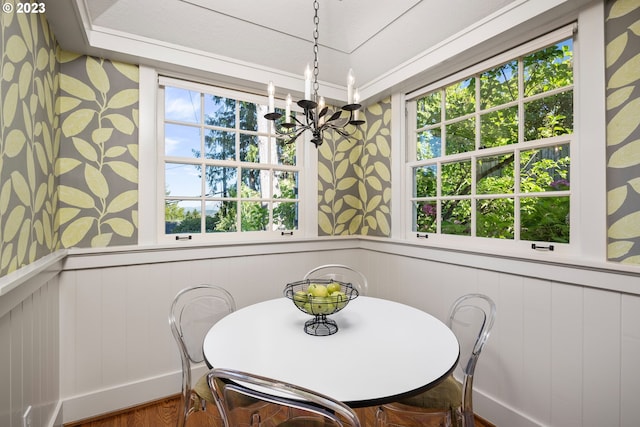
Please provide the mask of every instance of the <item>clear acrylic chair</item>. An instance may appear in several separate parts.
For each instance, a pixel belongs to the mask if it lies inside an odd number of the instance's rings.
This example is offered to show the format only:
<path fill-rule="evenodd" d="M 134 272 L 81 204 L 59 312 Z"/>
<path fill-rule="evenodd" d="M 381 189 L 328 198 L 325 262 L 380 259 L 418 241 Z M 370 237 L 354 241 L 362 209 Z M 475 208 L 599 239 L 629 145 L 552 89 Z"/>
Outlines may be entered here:
<path fill-rule="evenodd" d="M 184 427 L 188 416 L 193 412 L 199 410 L 205 410 L 207 402 L 216 403 L 206 381 L 206 375 L 202 376 L 196 385 L 192 386 L 191 365 L 203 362 L 204 358 L 202 347 L 205 335 L 214 324 L 223 317 L 235 310 L 236 306 L 232 295 L 222 287 L 203 284 L 183 289 L 175 297 L 172 303 L 169 316 L 170 327 L 179 348 L 182 365 L 182 392 L 180 408 L 181 412 L 178 417 L 177 426 Z"/>
<path fill-rule="evenodd" d="M 344 404 L 332 398 L 292 384 L 248 373 L 227 369 L 215 368 L 208 375 L 208 382 L 225 423 L 226 427 L 250 426 L 275 427 L 360 427 L 359 419 L 353 410 Z M 280 408 L 280 413 L 264 421 L 259 411 L 246 411 L 246 401 L 257 400 L 276 407 Z"/>
<path fill-rule="evenodd" d="M 460 358 L 453 374 L 462 379 L 462 385 L 451 375 L 436 387 L 416 396 L 405 399 L 399 402 L 380 406 L 376 414 L 376 427 L 397 426 L 416 426 L 431 425 L 448 427 L 452 426 L 475 427 L 472 397 L 474 372 L 483 347 L 487 340 L 494 323 L 496 314 L 496 305 L 488 296 L 480 294 L 467 294 L 457 299 L 451 307 L 448 319 L 448 326 L 453 330 L 460 344 Z M 430 419 L 436 423 L 430 425 Z"/>
<path fill-rule="evenodd" d="M 366 296 L 368 292 L 368 282 L 366 276 L 359 271 L 346 265 L 338 264 L 327 264 L 316 267 L 311 270 L 304 276 L 304 280 L 311 278 L 324 279 L 331 279 L 352 284 L 358 291 L 359 295 L 363 295 Z"/>

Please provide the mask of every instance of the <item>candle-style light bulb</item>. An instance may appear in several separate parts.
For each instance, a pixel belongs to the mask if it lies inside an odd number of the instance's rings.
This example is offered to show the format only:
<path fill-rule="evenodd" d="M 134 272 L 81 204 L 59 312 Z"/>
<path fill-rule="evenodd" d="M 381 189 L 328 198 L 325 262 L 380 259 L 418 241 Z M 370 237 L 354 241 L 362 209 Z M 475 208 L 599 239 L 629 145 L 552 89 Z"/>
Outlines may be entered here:
<path fill-rule="evenodd" d="M 353 104 L 354 102 L 354 89 L 355 79 L 353 75 L 353 71 L 354 70 L 350 69 L 347 78 L 347 104 Z"/>
<path fill-rule="evenodd" d="M 275 93 L 275 88 L 272 82 L 270 80 L 268 87 L 268 112 L 270 113 L 275 111 L 275 101 L 274 97 Z"/>
<path fill-rule="evenodd" d="M 307 66 L 305 72 L 305 94 L 304 99 L 307 100 L 311 100 L 311 76 L 312 76 L 310 67 L 307 63 Z"/>
<path fill-rule="evenodd" d="M 354 104 L 359 104 L 359 99 L 360 97 L 358 92 L 356 88 L 353 99 L 353 101 Z M 354 120 L 358 120 L 359 118 L 359 109 L 356 109 L 354 112 Z"/>
<path fill-rule="evenodd" d="M 291 113 L 291 108 L 292 98 L 290 94 L 288 94 L 286 98 L 285 120 L 286 123 L 290 123 Z"/>

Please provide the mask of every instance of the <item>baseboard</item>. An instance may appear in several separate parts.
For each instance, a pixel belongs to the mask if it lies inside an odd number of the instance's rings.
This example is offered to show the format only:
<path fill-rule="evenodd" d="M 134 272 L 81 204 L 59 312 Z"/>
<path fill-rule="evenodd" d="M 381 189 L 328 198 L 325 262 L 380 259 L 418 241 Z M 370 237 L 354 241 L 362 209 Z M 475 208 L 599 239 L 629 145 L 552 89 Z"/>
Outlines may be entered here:
<path fill-rule="evenodd" d="M 158 376 L 149 378 L 135 382 L 124 384 L 110 388 L 98 390 L 86 394 L 67 397 L 63 399 L 63 424 L 65 424 L 114 412 L 122 409 L 144 404 L 148 402 L 164 398 L 180 392 L 181 385 L 181 371 L 177 371 Z M 205 366 L 194 368 L 193 373 L 195 378 L 205 374 L 207 370 Z"/>
<path fill-rule="evenodd" d="M 514 409 L 474 388 L 473 402 L 474 412 L 479 416 L 484 419 L 490 420 L 495 426 L 506 427 L 546 427 L 546 425 Z"/>

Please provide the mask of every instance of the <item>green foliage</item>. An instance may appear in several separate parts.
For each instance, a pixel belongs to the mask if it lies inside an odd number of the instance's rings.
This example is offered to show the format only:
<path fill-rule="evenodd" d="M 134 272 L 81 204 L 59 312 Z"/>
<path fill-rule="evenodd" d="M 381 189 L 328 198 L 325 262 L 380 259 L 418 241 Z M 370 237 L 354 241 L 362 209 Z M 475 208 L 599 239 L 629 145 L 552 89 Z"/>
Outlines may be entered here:
<path fill-rule="evenodd" d="M 462 154 L 493 147 L 503 147 L 518 143 L 518 105 L 503 106 L 518 100 L 518 75 L 523 72 L 524 88 L 522 137 L 525 142 L 573 133 L 573 75 L 571 41 L 557 44 L 486 71 L 427 95 L 417 101 L 417 160 L 426 160 L 444 155 Z M 568 144 L 551 147 L 477 158 L 473 177 L 471 160 L 462 159 L 443 163 L 440 176 L 441 194 L 436 194 L 437 177 L 435 167 L 428 165 L 414 169 L 415 197 L 423 199 L 415 203 L 414 216 L 418 232 L 437 232 L 437 214 L 441 215 L 440 232 L 446 234 L 471 235 L 471 212 L 475 210 L 476 236 L 507 239 L 513 239 L 515 235 L 515 200 L 513 196 L 516 180 L 515 159 L 519 162 L 520 193 L 537 193 L 520 199 L 520 239 L 527 240 L 569 242 L 569 196 L 554 197 L 553 192 L 569 189 L 570 158 Z M 471 195 L 475 183 L 475 195 L 497 195 L 475 200 L 474 205 L 468 198 L 450 199 L 454 197 Z M 476 147 L 476 117 L 480 119 L 480 145 Z M 477 103 L 480 107 L 479 115 L 474 114 Z M 544 94 L 552 90 L 560 90 L 548 95 Z M 442 122 L 442 106 L 446 122 Z M 476 93 L 481 97 L 476 104 Z"/>

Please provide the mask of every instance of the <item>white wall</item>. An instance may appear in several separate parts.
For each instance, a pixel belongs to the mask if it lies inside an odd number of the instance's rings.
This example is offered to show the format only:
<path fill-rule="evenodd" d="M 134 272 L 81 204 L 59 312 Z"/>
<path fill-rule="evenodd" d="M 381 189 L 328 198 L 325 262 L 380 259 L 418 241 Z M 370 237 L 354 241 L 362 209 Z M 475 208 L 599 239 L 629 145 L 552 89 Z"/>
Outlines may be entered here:
<path fill-rule="evenodd" d="M 470 292 L 484 293 L 496 301 L 498 313 L 496 323 L 478 366 L 474 386 L 476 412 L 501 427 L 527 426 L 594 426 L 637 426 L 637 406 L 640 401 L 640 322 L 640 296 L 533 277 L 501 272 L 502 261 L 487 264 L 485 268 L 471 268 L 418 258 L 422 250 L 414 249 L 414 257 L 367 251 L 368 271 L 376 276 L 377 295 L 413 305 L 444 319 L 451 303 L 460 295 Z M 640 274 L 621 277 L 634 283 L 640 293 Z M 590 277 L 592 272 L 576 270 L 576 276 Z M 611 273 L 610 280 L 622 279 Z"/>
<path fill-rule="evenodd" d="M 170 305 L 177 292 L 187 286 L 203 283 L 217 284 L 229 289 L 239 307 L 281 296 L 285 284 L 299 279 L 314 266 L 331 262 L 343 262 L 358 267 L 361 254 L 357 249 L 357 239 L 344 243 L 327 241 L 313 244 L 258 245 L 243 247 L 196 248 L 192 250 L 175 250 L 87 255 L 69 258 L 61 277 L 61 366 L 61 391 L 64 404 L 64 423 L 179 393 L 181 367 L 178 350 L 169 328 L 168 319 Z M 109 265 L 109 258 L 118 258 L 117 264 L 125 263 L 130 265 Z M 257 326 L 268 319 L 256 319 Z"/>
<path fill-rule="evenodd" d="M 265 299 L 279 297 L 284 283 L 299 279 L 312 266 L 332 262 L 345 262 L 368 273 L 371 294 L 413 305 L 444 319 L 451 302 L 459 295 L 472 291 L 484 292 L 496 300 L 499 318 L 477 369 L 475 411 L 501 427 L 560 426 L 635 426 L 640 380 L 640 271 L 620 266 L 591 267 L 511 259 L 436 249 L 387 240 L 323 239 L 298 243 L 196 247 L 189 249 L 150 249 L 73 252 L 61 265 L 65 254 L 55 254 L 18 275 L 0 279 L 0 426 L 20 427 L 26 406 L 33 406 L 33 426 L 54 426 L 177 393 L 180 387 L 180 362 L 167 322 L 169 303 L 180 288 L 197 283 L 218 283 L 230 289 L 241 307 Z"/>
<path fill-rule="evenodd" d="M 30 405 L 31 426 L 48 426 L 61 425 L 59 378 L 60 373 L 59 364 L 60 346 L 59 326 L 59 289 L 58 272 L 60 271 L 62 254 L 53 254 L 32 264 L 28 267 L 0 279 L 0 427 L 23 427 L 23 414 Z"/>
<path fill-rule="evenodd" d="M 421 308 L 443 319 L 456 296 L 478 290 L 497 300 L 498 320 L 478 367 L 476 383 L 476 411 L 500 427 L 557 426 L 635 426 L 635 409 L 640 383 L 640 317 L 640 272 L 533 262 L 435 250 L 381 240 L 337 239 L 315 242 L 177 250 L 102 253 L 70 255 L 61 278 L 61 393 L 64 404 L 64 422 L 68 422 L 179 392 L 180 384 L 178 353 L 168 328 L 167 317 L 171 300 L 181 287 L 202 282 L 222 284 L 232 292 L 240 307 L 269 298 L 279 297 L 285 283 L 299 279 L 310 267 L 327 262 L 343 262 L 364 270 L 370 281 L 370 295 L 397 300 Z M 615 283 L 614 289 L 603 289 L 600 283 Z"/>

